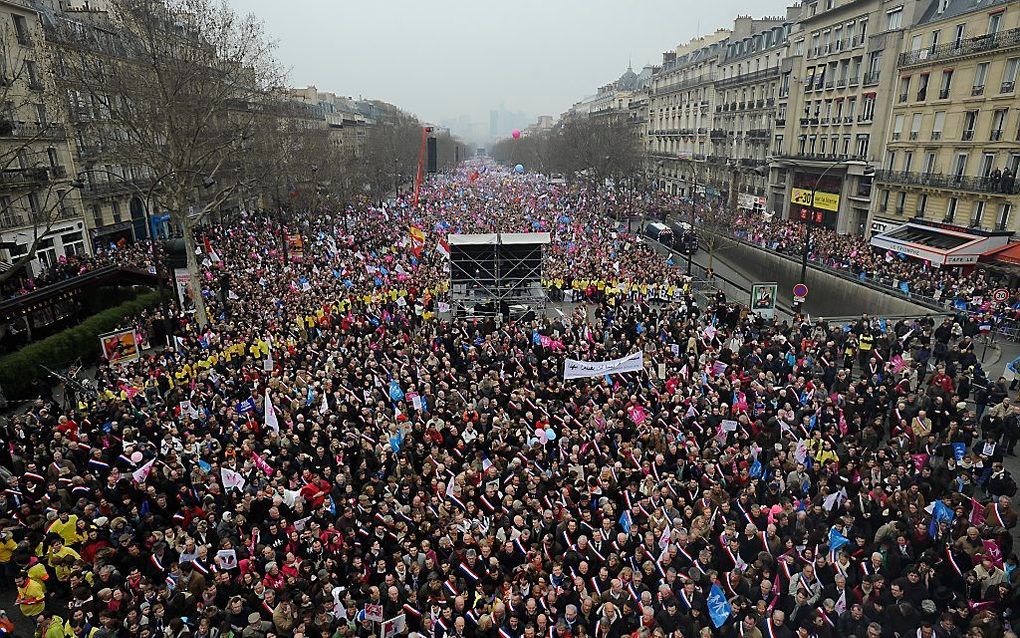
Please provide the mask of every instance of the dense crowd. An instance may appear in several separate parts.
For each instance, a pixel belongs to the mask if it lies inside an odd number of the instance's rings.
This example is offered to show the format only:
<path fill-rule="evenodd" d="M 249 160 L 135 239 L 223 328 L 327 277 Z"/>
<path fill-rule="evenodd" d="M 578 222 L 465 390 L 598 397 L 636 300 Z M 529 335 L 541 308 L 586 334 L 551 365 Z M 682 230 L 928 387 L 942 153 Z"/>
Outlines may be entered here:
<path fill-rule="evenodd" d="M 1008 286 L 1004 276 L 994 277 L 986 269 L 976 269 L 964 275 L 959 268 L 939 268 L 922 261 L 871 246 L 868 239 L 860 236 L 841 234 L 827 228 L 814 228 L 811 234 L 809 260 L 839 271 L 850 272 L 852 276 L 882 284 L 891 288 L 944 305 L 978 312 L 987 311 L 992 305 L 991 294 L 994 289 Z M 759 216 L 741 212 L 734 220 L 734 233 L 740 238 L 799 258 L 803 252 L 806 228 L 804 224 L 793 220 L 772 220 L 764 225 Z M 1020 301 L 1020 293 L 1012 291 L 1010 305 Z"/>
<path fill-rule="evenodd" d="M 95 254 L 91 255 L 85 254 L 61 256 L 48 265 L 36 266 L 42 269 L 33 274 L 26 269 L 4 281 L 2 290 L 5 297 L 11 298 L 53 285 L 104 267 L 113 265 L 154 271 L 156 260 L 152 253 L 152 245 L 146 241 L 132 243 L 122 242 L 97 245 Z"/>
<path fill-rule="evenodd" d="M 210 326 L 202 328 L 190 312 L 175 318 L 173 347 L 97 371 L 100 394 L 79 393 L 69 409 L 43 397 L 7 422 L 0 458 L 0 562 L 5 586 L 16 587 L 16 608 L 0 627 L 16 633 L 25 617 L 44 638 L 342 638 L 415 634 L 424 638 L 956 637 L 985 638 L 1012 635 L 1018 611 L 1015 482 L 1002 465 L 1020 437 L 1020 412 L 1002 379 L 985 378 L 966 322 L 921 320 L 891 324 L 864 316 L 851 326 L 764 321 L 720 295 L 698 304 L 681 269 L 608 221 L 597 197 L 478 163 L 429 183 L 418 209 L 405 200 L 301 217 L 287 229 L 257 214 L 203 230 L 217 256 L 202 263 Z M 448 317 L 446 234 L 498 230 L 552 233 L 545 284 L 571 303 L 528 321 Z M 642 371 L 563 381 L 565 360 L 606 361 L 640 352 Z M 284 235 L 303 237 L 300 250 L 283 251 Z"/>

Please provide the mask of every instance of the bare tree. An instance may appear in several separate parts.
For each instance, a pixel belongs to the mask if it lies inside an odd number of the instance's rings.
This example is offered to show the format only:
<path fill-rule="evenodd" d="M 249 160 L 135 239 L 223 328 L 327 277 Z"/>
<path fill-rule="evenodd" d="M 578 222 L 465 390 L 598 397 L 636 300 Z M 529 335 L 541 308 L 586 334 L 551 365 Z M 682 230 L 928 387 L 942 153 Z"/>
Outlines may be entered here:
<path fill-rule="evenodd" d="M 78 40 L 79 53 L 72 62 L 72 71 L 82 91 L 104 111 L 105 118 L 98 119 L 90 134 L 125 164 L 145 166 L 152 172 L 154 204 L 169 211 L 184 240 L 197 323 L 203 328 L 207 321 L 196 252 L 195 228 L 242 186 L 230 156 L 244 151 L 284 81 L 284 74 L 273 55 L 274 45 L 266 38 L 262 23 L 251 15 L 239 16 L 223 0 L 109 0 L 112 40 L 105 42 Z"/>
<path fill-rule="evenodd" d="M 362 176 L 362 181 L 369 195 L 375 199 L 382 199 L 388 193 L 398 190 L 401 184 L 415 177 L 420 152 L 422 131 L 421 124 L 415 117 L 401 111 L 396 111 L 377 120 L 369 129 L 364 146 L 364 153 L 359 163 Z"/>
<path fill-rule="evenodd" d="M 0 284 L 20 273 L 22 268 L 35 258 L 43 241 L 58 222 L 77 215 L 76 204 L 81 205 L 76 192 L 71 188 L 67 168 L 70 161 L 66 129 L 52 83 L 46 71 L 50 68 L 49 52 L 43 45 L 43 31 L 35 13 L 26 11 L 0 23 L 0 154 L 0 231 L 23 227 L 28 243 L 14 242 L 21 248 L 11 268 L 0 273 Z"/>
<path fill-rule="evenodd" d="M 638 131 L 635 124 L 624 115 L 612 113 L 598 116 L 568 118 L 560 123 L 551 133 L 550 163 L 557 171 L 585 182 L 597 191 L 607 179 L 619 181 L 635 174 L 644 165 Z"/>

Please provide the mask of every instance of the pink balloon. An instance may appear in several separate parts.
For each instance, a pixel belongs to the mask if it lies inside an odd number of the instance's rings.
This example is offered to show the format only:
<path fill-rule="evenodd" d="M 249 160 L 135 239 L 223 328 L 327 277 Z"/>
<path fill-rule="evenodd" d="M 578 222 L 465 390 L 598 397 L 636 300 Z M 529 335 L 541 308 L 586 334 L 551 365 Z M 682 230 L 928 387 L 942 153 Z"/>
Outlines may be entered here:
<path fill-rule="evenodd" d="M 133 463 L 137 463 L 141 461 L 143 459 L 143 455 L 140 451 L 136 451 L 131 454 L 130 459 Z"/>
<path fill-rule="evenodd" d="M 512 132 L 512 137 L 515 139 L 519 139 L 521 136 L 521 131 L 516 129 L 515 128 Z"/>
<path fill-rule="evenodd" d="M 540 428 L 536 428 L 535 433 L 535 437 L 539 439 L 540 441 L 544 441 L 545 437 L 545 431 L 544 429 L 539 427 Z"/>

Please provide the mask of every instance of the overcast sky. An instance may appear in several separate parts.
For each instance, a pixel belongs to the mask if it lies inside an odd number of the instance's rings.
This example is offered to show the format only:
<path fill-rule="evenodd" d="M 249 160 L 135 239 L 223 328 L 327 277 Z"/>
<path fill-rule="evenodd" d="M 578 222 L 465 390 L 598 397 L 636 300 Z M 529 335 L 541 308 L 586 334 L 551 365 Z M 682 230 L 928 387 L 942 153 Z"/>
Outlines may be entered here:
<path fill-rule="evenodd" d="M 487 124 L 489 110 L 504 105 L 510 111 L 525 111 L 529 116 L 560 114 L 575 101 L 623 73 L 630 58 L 636 70 L 647 63 L 661 62 L 661 53 L 694 36 L 732 25 L 733 17 L 752 6 L 756 16 L 785 14 L 786 1 L 772 0 L 476 0 L 230 0 L 239 11 L 258 14 L 279 44 L 278 57 L 290 70 L 290 82 L 298 87 L 314 83 L 319 89 L 352 96 L 384 99 L 433 122 L 466 114 Z"/>

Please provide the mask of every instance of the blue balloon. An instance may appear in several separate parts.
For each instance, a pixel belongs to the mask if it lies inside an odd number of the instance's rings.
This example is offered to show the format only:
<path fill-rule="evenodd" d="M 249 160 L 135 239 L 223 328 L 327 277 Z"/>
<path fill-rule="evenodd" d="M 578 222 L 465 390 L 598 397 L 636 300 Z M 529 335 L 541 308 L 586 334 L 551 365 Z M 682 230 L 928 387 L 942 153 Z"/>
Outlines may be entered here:
<path fill-rule="evenodd" d="M 521 174 L 525 173 L 524 172 L 524 166 L 521 164 L 516 164 L 515 169 L 516 173 Z"/>

